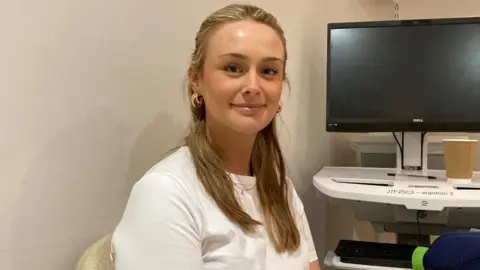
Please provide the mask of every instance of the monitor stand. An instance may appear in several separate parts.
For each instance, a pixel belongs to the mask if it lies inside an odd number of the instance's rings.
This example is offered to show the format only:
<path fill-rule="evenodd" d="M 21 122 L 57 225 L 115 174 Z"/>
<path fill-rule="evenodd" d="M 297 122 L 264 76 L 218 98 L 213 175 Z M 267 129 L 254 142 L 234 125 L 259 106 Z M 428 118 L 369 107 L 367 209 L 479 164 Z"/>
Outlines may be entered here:
<path fill-rule="evenodd" d="M 418 174 L 419 171 L 424 172 L 425 176 L 429 176 L 426 173 L 428 165 L 428 142 L 426 138 L 426 132 L 396 132 L 394 135 L 397 145 L 396 157 L 396 166 L 400 174 L 408 174 L 409 171 L 414 171 Z M 397 244 L 416 244 L 429 246 L 430 242 L 430 235 L 402 234 L 397 234 Z M 423 215 L 420 211 L 418 214 Z"/>
<path fill-rule="evenodd" d="M 428 143 L 426 137 L 426 132 L 395 132 L 394 135 L 397 145 L 397 160 L 396 165 L 397 169 L 407 171 L 427 171 Z"/>

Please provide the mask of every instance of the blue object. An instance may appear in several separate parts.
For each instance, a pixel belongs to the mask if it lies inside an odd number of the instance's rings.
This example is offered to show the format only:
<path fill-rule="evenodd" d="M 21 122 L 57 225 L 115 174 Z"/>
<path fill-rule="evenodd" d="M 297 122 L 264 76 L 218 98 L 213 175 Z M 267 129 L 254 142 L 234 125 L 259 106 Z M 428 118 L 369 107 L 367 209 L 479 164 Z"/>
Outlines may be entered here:
<path fill-rule="evenodd" d="M 425 270 L 480 270 L 480 232 L 457 232 L 455 233 L 449 233 L 441 236 L 435 240 L 424 254 L 423 259 L 423 266 Z"/>

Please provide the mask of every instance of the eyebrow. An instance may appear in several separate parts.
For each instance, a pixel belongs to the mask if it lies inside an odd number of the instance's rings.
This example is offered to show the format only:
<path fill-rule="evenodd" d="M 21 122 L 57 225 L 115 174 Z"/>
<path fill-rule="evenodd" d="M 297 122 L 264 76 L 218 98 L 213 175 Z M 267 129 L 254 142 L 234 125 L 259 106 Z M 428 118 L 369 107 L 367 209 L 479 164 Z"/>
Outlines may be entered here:
<path fill-rule="evenodd" d="M 244 60 L 248 60 L 249 58 L 249 57 L 239 53 L 228 53 L 220 55 L 220 57 L 232 57 Z M 265 57 L 261 60 L 266 61 L 278 61 L 282 63 L 284 63 L 285 62 L 281 59 L 277 57 L 269 56 L 270 57 Z"/>

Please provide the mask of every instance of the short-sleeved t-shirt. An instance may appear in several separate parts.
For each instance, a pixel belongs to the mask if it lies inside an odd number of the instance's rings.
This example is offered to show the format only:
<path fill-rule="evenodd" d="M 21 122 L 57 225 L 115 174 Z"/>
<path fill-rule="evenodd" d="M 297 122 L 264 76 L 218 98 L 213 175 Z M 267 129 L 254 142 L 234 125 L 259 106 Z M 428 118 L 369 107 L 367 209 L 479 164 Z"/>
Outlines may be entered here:
<path fill-rule="evenodd" d="M 292 186 L 291 203 L 301 236 L 300 248 L 292 254 L 286 253 L 278 254 L 271 243 L 267 232 L 263 226 L 259 226 L 256 233 L 246 233 L 236 224 L 231 222 L 218 207 L 199 181 L 188 148 L 182 147 L 171 155 L 154 166 L 133 188 L 122 218 L 113 235 L 112 248 L 116 270 L 158 270 L 162 269 L 187 270 L 309 270 L 309 263 L 318 259 L 302 203 Z M 236 175 L 231 174 L 238 199 L 244 210 L 254 219 L 262 221 L 258 198 L 255 187 L 256 177 Z"/>

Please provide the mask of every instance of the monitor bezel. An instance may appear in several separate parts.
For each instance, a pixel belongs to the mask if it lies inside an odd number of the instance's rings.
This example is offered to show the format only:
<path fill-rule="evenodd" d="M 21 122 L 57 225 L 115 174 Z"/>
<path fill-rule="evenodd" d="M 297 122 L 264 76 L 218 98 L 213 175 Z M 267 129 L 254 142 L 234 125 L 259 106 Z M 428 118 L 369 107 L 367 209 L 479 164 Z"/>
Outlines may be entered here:
<path fill-rule="evenodd" d="M 356 133 L 379 132 L 480 132 L 480 119 L 476 122 L 467 121 L 463 122 L 437 122 L 433 123 L 423 122 L 414 122 L 368 123 L 340 123 L 330 121 L 329 112 L 330 101 L 331 53 L 331 31 L 337 29 L 367 28 L 384 27 L 410 26 L 413 27 L 417 26 L 434 25 L 476 24 L 480 23 L 480 17 L 463 17 L 459 18 L 445 18 L 423 19 L 396 20 L 380 21 L 344 22 L 335 22 L 327 24 L 327 57 L 326 92 L 326 132 L 352 132 Z"/>

